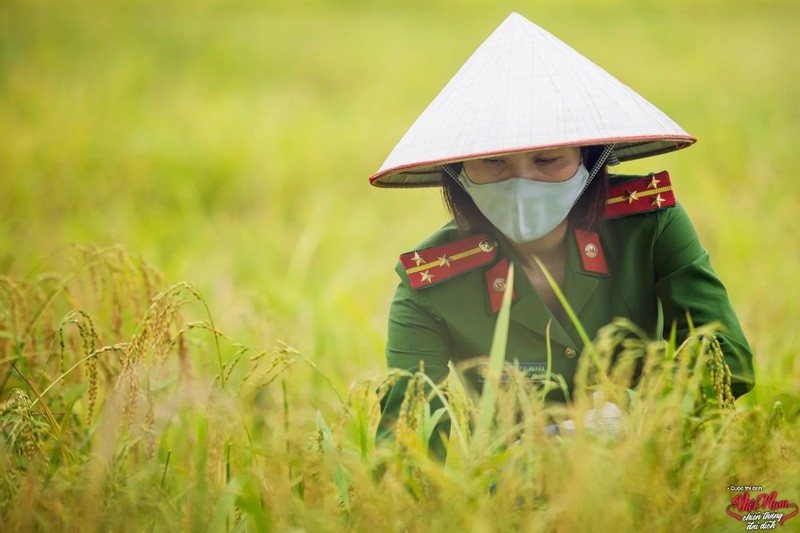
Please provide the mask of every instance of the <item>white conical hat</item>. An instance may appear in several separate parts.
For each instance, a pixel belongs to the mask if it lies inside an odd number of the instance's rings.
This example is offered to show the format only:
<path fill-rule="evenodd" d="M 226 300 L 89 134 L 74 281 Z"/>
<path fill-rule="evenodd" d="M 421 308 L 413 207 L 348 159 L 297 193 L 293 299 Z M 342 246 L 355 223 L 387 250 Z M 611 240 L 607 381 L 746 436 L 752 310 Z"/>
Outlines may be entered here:
<path fill-rule="evenodd" d="M 517 13 L 512 13 L 473 54 L 404 135 L 377 173 L 369 179 L 373 185 L 391 187 L 416 187 L 440 184 L 441 164 L 490 155 L 563 146 L 615 144 L 614 153 L 619 160 L 630 160 L 672 151 L 691 145 L 696 140 L 658 109 L 635 92 L 560 40 Z"/>

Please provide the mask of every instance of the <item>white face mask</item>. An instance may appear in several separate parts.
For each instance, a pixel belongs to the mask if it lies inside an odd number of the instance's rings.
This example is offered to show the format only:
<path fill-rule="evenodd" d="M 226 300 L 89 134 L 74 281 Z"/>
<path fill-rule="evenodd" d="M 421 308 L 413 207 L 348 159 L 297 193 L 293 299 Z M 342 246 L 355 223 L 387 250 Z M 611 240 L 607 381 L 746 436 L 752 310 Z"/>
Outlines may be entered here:
<path fill-rule="evenodd" d="M 564 221 L 572 208 L 588 184 L 590 173 L 581 162 L 573 177 L 561 182 L 547 182 L 515 177 L 492 183 L 474 184 L 463 169 L 457 179 L 487 219 L 505 235 L 514 242 L 521 243 L 537 240 L 553 230 Z"/>

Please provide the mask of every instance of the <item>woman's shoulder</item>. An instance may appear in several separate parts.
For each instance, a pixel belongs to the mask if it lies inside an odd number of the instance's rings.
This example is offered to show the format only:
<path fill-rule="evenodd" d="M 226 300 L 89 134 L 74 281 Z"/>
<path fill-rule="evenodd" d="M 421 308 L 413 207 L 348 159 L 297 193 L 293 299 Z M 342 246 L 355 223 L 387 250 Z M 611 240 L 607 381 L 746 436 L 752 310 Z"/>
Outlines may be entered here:
<path fill-rule="evenodd" d="M 631 227 L 647 227 L 658 232 L 674 218 L 684 219 L 689 217 L 676 197 L 673 187 L 670 174 L 665 170 L 644 175 L 614 175 L 609 177 L 609 187 L 603 221 L 605 227 L 623 229 L 630 232 Z"/>
<path fill-rule="evenodd" d="M 397 274 L 413 289 L 425 289 L 462 275 L 492 262 L 496 257 L 498 243 L 491 235 L 480 233 L 471 233 L 465 234 L 458 229 L 454 222 L 450 222 L 426 238 L 410 251 L 401 254 L 396 265 Z"/>
<path fill-rule="evenodd" d="M 610 177 L 610 183 L 606 209 L 600 232 L 602 240 L 609 246 L 626 247 L 670 248 L 683 246 L 687 242 L 698 239 L 688 214 L 674 193 L 669 172 L 662 172 L 636 176 L 626 175 Z"/>

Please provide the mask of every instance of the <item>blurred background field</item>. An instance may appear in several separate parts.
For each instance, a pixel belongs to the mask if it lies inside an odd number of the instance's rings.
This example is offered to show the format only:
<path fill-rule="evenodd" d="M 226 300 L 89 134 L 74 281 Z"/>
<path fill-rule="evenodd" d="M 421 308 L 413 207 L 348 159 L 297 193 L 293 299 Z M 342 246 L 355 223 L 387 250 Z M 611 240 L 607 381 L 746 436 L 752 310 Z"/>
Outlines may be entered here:
<path fill-rule="evenodd" d="M 164 271 L 168 280 L 193 280 L 207 299 L 221 330 L 254 345 L 271 345 L 277 337 L 291 343 L 327 370 L 340 386 L 381 369 L 387 305 L 395 284 L 394 260 L 446 220 L 437 190 L 395 191 L 372 189 L 366 182 L 402 134 L 467 57 L 512 9 L 550 30 L 649 99 L 700 140 L 696 146 L 679 153 L 623 165 L 622 173 L 669 169 L 718 271 L 727 286 L 756 354 L 760 386 L 797 389 L 800 301 L 800 247 L 796 246 L 800 182 L 795 179 L 800 113 L 796 84 L 800 76 L 800 5 L 792 1 L 541 1 L 535 2 L 457 1 L 156 1 L 4 0 L 0 12 L 0 272 L 25 277 L 53 267 L 71 242 L 102 246 L 119 243 Z"/>
<path fill-rule="evenodd" d="M 560 1 L 420 0 L 375 2 L 363 0 L 119 0 L 1 0 L 0 17 L 0 276 L 36 280 L 69 269 L 76 256 L 117 244 L 163 271 L 167 284 L 188 279 L 200 290 L 218 329 L 236 342 L 277 352 L 279 360 L 292 360 L 296 347 L 319 371 L 294 370 L 268 403 L 256 394 L 242 416 L 272 454 L 285 444 L 279 440 L 295 431 L 293 446 L 318 430 L 320 448 L 329 434 L 314 416 L 337 420 L 350 385 L 384 371 L 383 350 L 388 304 L 397 282 L 393 269 L 396 259 L 447 220 L 437 190 L 401 191 L 373 189 L 367 181 L 408 127 L 475 48 L 513 9 L 543 26 L 656 104 L 699 140 L 695 147 L 673 154 L 622 165 L 620 173 L 668 170 L 730 294 L 755 353 L 758 385 L 740 404 L 760 404 L 780 393 L 800 391 L 800 298 L 800 246 L 796 246 L 800 199 L 796 144 L 800 136 L 800 60 L 800 5 L 796 1 L 657 0 Z M 177 449 L 173 476 L 202 485 L 205 450 L 220 469 L 223 441 L 208 443 L 209 426 L 230 427 L 235 409 L 219 398 L 220 413 L 194 417 L 184 409 L 204 403 L 168 379 L 139 393 L 160 395 L 160 406 L 156 482 L 169 461 L 168 448 Z M 101 344 L 130 338 L 143 314 L 138 295 L 120 308 L 119 333 L 98 327 Z M 89 418 L 74 449 L 113 456 L 116 438 Z M 84 394 L 77 371 L 49 396 L 69 413 L 69 397 Z M 210 342 L 197 372 L 209 382 L 223 364 Z M 782 443 L 763 437 L 751 452 L 766 464 L 782 464 L 763 450 Z M 363 444 L 365 424 L 351 430 L 345 447 Z M 726 483 L 732 472 L 699 469 L 698 479 L 707 474 Z M 238 348 L 223 342 L 221 360 L 233 361 Z M 85 294 L 103 300 L 87 283 L 65 300 Z M 116 292 L 97 315 L 114 315 Z M 177 502 L 186 493 L 179 482 L 168 490 Z M 325 524 L 326 514 L 309 512 L 310 523 Z M 41 388 L 59 374 L 50 370 L 39 377 Z M 367 501 L 366 512 L 385 517 L 381 507 Z M 131 492 L 131 509 L 150 501 Z M 41 498 L 41 506 L 60 505 L 60 498 Z M 284 447 L 287 462 L 304 455 Z M 91 492 L 76 501 L 91 508 Z M 601 456 L 592 468 L 610 468 Z M 212 393 L 200 382 L 197 397 Z M 354 476 L 367 476 L 345 460 Z M 289 508 L 298 501 L 281 493 Z M 75 409 L 85 419 L 86 405 Z"/>

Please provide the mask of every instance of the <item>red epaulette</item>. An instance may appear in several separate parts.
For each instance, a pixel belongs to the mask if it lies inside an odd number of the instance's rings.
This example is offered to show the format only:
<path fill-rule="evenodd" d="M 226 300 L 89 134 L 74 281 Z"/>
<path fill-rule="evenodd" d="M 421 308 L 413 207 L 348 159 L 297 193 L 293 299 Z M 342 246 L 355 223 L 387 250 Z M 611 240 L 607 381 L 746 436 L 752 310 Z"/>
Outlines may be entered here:
<path fill-rule="evenodd" d="M 478 235 L 435 247 L 409 252 L 400 256 L 400 260 L 409 279 L 411 287 L 415 289 L 431 286 L 491 262 L 495 258 L 497 245 L 495 241 L 484 235 Z"/>
<path fill-rule="evenodd" d="M 609 187 L 608 196 L 604 213 L 604 219 L 614 218 L 639 213 L 653 211 L 664 208 L 674 206 L 676 202 L 668 171 L 663 171 L 656 174 L 652 174 Z"/>

